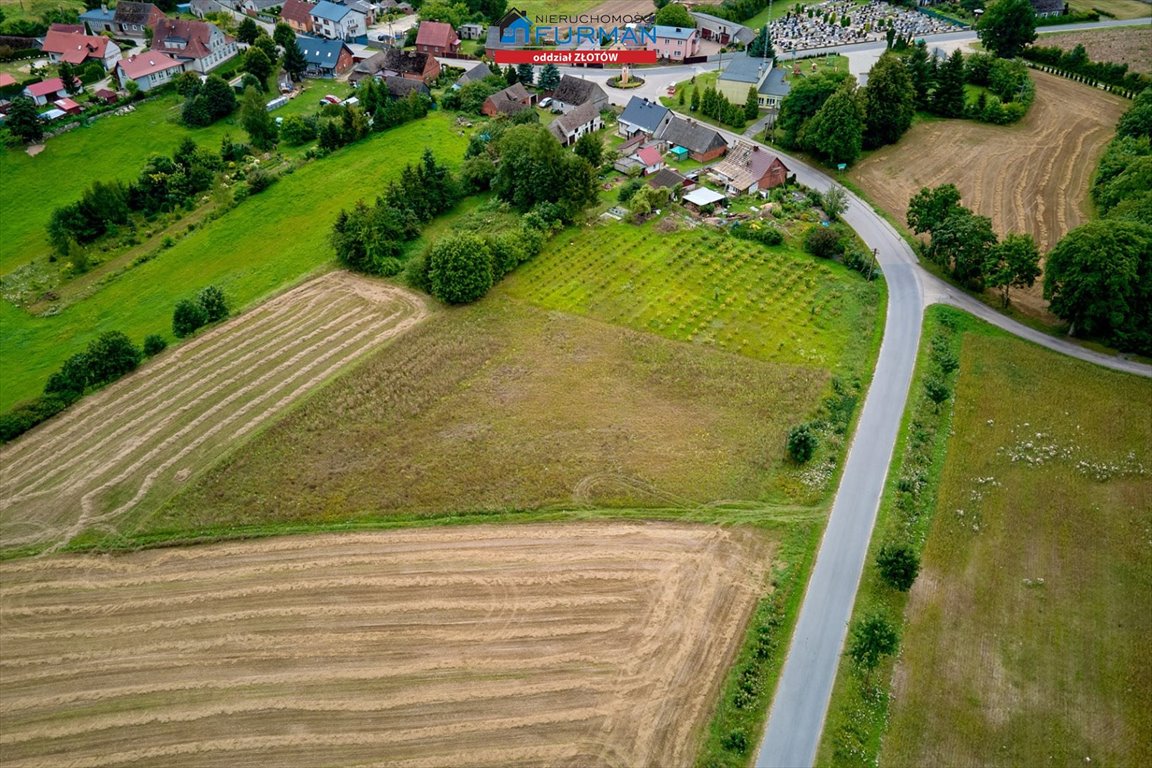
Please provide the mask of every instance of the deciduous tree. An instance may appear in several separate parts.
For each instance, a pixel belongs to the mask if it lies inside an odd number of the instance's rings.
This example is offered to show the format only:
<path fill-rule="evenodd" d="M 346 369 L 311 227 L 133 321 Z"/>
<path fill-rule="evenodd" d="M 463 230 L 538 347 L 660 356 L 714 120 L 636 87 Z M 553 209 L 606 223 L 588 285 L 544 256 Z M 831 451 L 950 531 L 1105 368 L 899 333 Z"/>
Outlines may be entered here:
<path fill-rule="evenodd" d="M 873 670 L 879 663 L 882 657 L 895 653 L 899 644 L 899 638 L 896 630 L 883 615 L 874 614 L 860 620 L 853 626 L 849 646 L 849 656 L 856 665 L 866 672 Z"/>
<path fill-rule="evenodd" d="M 1020 55 L 1026 47 L 1036 39 L 1036 18 L 1035 11 L 1030 0 L 996 0 L 987 6 L 977 25 L 977 34 L 985 48 L 1002 58 L 1014 58 Z"/>
<path fill-rule="evenodd" d="M 249 87 L 245 92 L 242 100 L 240 116 L 242 124 L 249 136 L 251 144 L 258 149 L 265 151 L 272 149 L 278 141 L 278 131 L 276 123 L 267 109 L 264 97 L 254 87 Z"/>
<path fill-rule="evenodd" d="M 430 249 L 428 255 L 429 280 L 433 295 L 449 304 L 460 304 L 469 303 L 483 297 L 493 286 L 492 257 L 485 240 L 475 235 L 466 233 L 440 238 Z"/>
<path fill-rule="evenodd" d="M 238 24 L 236 35 L 238 41 L 245 44 L 251 45 L 259 35 L 261 30 L 254 20 L 250 17 L 246 17 Z"/>
<path fill-rule="evenodd" d="M 954 184 L 944 184 L 933 188 L 923 187 L 911 198 L 906 218 L 908 224 L 917 234 L 931 232 L 947 218 L 960 209 L 960 193 Z"/>
<path fill-rule="evenodd" d="M 864 100 L 866 119 L 864 138 L 865 146 L 873 148 L 897 142 L 910 126 L 916 110 L 916 90 L 907 67 L 901 58 L 892 54 L 886 54 L 881 56 L 869 74 L 868 82 L 864 90 Z"/>
<path fill-rule="evenodd" d="M 683 28 L 695 28 L 696 22 L 685 6 L 675 3 L 671 3 L 656 11 L 654 22 L 659 25 Z"/>
<path fill-rule="evenodd" d="M 844 163 L 849 165 L 859 158 L 862 148 L 865 116 L 863 107 L 853 81 L 845 81 L 828 99 L 804 128 L 802 136 L 802 146 L 834 164 Z"/>
<path fill-rule="evenodd" d="M 14 136 L 26 143 L 39 142 L 43 137 L 43 124 L 37 111 L 35 103 L 29 98 L 22 96 L 18 96 L 12 100 L 7 116 L 6 126 Z"/>
<path fill-rule="evenodd" d="M 990 249 L 988 262 L 983 269 L 986 286 L 1000 289 L 1003 307 L 1008 307 L 1010 300 L 1009 292 L 1011 288 L 1031 287 L 1040 273 L 1039 261 L 1040 255 L 1036 244 L 1030 235 L 1013 233 L 1008 235 L 999 244 Z"/>

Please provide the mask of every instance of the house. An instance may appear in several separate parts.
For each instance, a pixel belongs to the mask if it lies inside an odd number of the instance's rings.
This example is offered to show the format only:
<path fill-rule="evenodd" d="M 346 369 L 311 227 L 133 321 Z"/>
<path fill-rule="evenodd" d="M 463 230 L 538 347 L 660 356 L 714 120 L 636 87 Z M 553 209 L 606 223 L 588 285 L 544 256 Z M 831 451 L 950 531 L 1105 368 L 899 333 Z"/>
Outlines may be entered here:
<path fill-rule="evenodd" d="M 146 92 L 165 84 L 185 69 L 183 63 L 161 52 L 149 51 L 119 61 L 116 68 L 117 77 L 122 87 L 126 87 L 129 82 L 135 82 L 141 92 Z"/>
<path fill-rule="evenodd" d="M 529 108 L 535 103 L 536 98 L 535 94 L 528 92 L 521 83 L 516 83 L 489 96 L 485 101 L 482 107 L 482 113 L 488 116 L 507 115 L 512 115 Z"/>
<path fill-rule="evenodd" d="M 69 115 L 75 115 L 79 114 L 83 111 L 81 105 L 74 101 L 73 99 L 66 97 L 53 102 L 54 106 Z"/>
<path fill-rule="evenodd" d="M 330 39 L 351 40 L 366 36 L 367 32 L 367 22 L 365 14 L 351 7 L 343 5 L 338 5 L 327 0 L 321 0 L 310 8 L 310 17 L 313 34 Z"/>
<path fill-rule="evenodd" d="M 656 50 L 658 58 L 674 61 L 696 56 L 699 50 L 699 32 L 695 28 L 654 25 L 655 40 L 646 42 L 646 50 Z"/>
<path fill-rule="evenodd" d="M 1041 17 L 1058 16 L 1064 14 L 1065 4 L 1065 0 L 1030 0 L 1036 16 Z"/>
<path fill-rule="evenodd" d="M 585 134 L 596 131 L 603 127 L 603 123 L 600 113 L 593 101 L 589 101 L 571 111 L 556 118 L 549 126 L 550 131 L 562 145 L 567 146 L 573 143 Z"/>
<path fill-rule="evenodd" d="M 165 54 L 184 63 L 186 70 L 206 74 L 221 64 L 237 55 L 238 49 L 237 42 L 213 24 L 202 21 L 166 18 L 155 25 L 151 50 Z"/>
<path fill-rule="evenodd" d="M 646 176 L 655 173 L 664 168 L 664 162 L 663 157 L 660 151 L 656 146 L 649 144 L 637 151 L 633 156 L 641 165 L 642 169 L 642 175 Z"/>
<path fill-rule="evenodd" d="M 296 39 L 307 63 L 305 75 L 309 77 L 320 78 L 331 78 L 342 74 L 353 66 L 353 53 L 347 44 L 340 40 L 333 40 L 301 35 Z"/>
<path fill-rule="evenodd" d="M 622 158 L 627 158 L 634 154 L 641 147 L 649 141 L 650 137 L 643 133 L 637 133 L 630 138 L 626 140 L 616 148 L 617 155 Z"/>
<path fill-rule="evenodd" d="M 478 23 L 463 23 L 457 32 L 461 39 L 474 40 L 483 39 L 486 35 L 487 29 L 486 25 Z"/>
<path fill-rule="evenodd" d="M 608 97 L 602 88 L 594 82 L 569 75 L 563 75 L 555 90 L 551 95 L 553 108 L 566 113 L 590 101 L 594 103 L 597 111 L 601 111 L 609 107 Z"/>
<path fill-rule="evenodd" d="M 457 89 L 472 82 L 477 82 L 482 80 L 495 74 L 487 64 L 483 63 L 479 63 L 465 71 L 452 87 Z"/>
<path fill-rule="evenodd" d="M 393 48 L 376 55 L 381 56 L 380 70 L 385 75 L 399 76 L 428 83 L 436 79 L 440 75 L 441 67 L 435 56 L 414 51 L 407 51 Z"/>
<path fill-rule="evenodd" d="M 376 23 L 376 18 L 377 8 L 375 4 L 361 0 L 342 0 L 344 4 L 365 15 L 366 25 L 369 27 Z"/>
<path fill-rule="evenodd" d="M 778 110 L 783 99 L 790 92 L 790 84 L 785 81 L 785 69 L 774 67 L 774 60 L 743 56 L 737 56 L 732 58 L 717 80 L 716 89 L 733 103 L 742 104 L 746 101 L 749 87 L 756 89 L 758 105 L 763 109 Z"/>
<path fill-rule="evenodd" d="M 382 81 L 390 96 L 395 99 L 401 99 L 413 93 L 417 93 L 426 96 L 431 97 L 431 92 L 427 85 L 421 81 L 395 76 L 384 76 Z"/>
<path fill-rule="evenodd" d="M 283 22 L 288 24 L 297 34 L 311 34 L 312 30 L 311 14 L 312 4 L 301 0 L 284 0 L 281 10 L 280 17 Z"/>
<path fill-rule="evenodd" d="M 673 150 L 678 146 L 687 150 L 690 158 L 699 162 L 709 162 L 723 155 L 727 150 L 727 143 L 721 134 L 709 127 L 693 120 L 675 116 L 655 134 L 654 138 L 666 144 Z"/>
<path fill-rule="evenodd" d="M 114 28 L 110 30 L 116 37 L 127 37 L 137 39 L 145 39 L 148 29 L 154 28 L 156 24 L 165 19 L 164 13 L 156 6 L 151 3 L 137 2 L 130 0 L 119 0 L 115 8 L 112 23 Z M 92 29 L 93 34 L 97 34 L 98 30 Z"/>
<path fill-rule="evenodd" d="M 60 77 L 46 80 L 26 86 L 21 93 L 26 97 L 32 99 L 37 106 L 43 106 L 56 99 L 66 97 L 67 92 Z"/>
<path fill-rule="evenodd" d="M 98 8 L 88 10 L 78 16 L 79 21 L 84 24 L 93 35 L 99 35 L 103 33 L 117 34 L 115 18 L 115 11 L 108 9 L 105 5 Z"/>
<path fill-rule="evenodd" d="M 283 0 L 243 0 L 239 7 L 242 12 L 250 16 L 267 15 L 270 10 L 282 5 Z"/>
<path fill-rule="evenodd" d="M 81 27 L 81 32 L 67 32 L 60 28 L 65 25 L 54 25 L 49 30 L 42 45 L 42 51 L 47 54 L 53 63 L 66 62 L 73 65 L 78 65 L 88 61 L 97 61 L 107 70 L 113 69 L 121 57 L 121 48 L 107 37 L 84 34 Z"/>
<path fill-rule="evenodd" d="M 696 20 L 696 27 L 702 40 L 714 41 L 723 46 L 733 45 L 746 46 L 754 40 L 757 33 L 753 30 L 738 23 L 702 12 L 690 11 L 690 15 Z"/>
<path fill-rule="evenodd" d="M 726 199 L 724 195 L 720 193 L 705 187 L 699 187 L 684 195 L 682 199 L 685 205 L 698 213 L 702 213 L 704 208 L 710 206 L 714 206 Z"/>
<path fill-rule="evenodd" d="M 425 21 L 420 23 L 416 39 L 416 51 L 436 56 L 453 57 L 457 55 L 460 43 L 460 39 L 451 25 L 443 22 Z"/>
<path fill-rule="evenodd" d="M 789 170 L 777 156 L 757 145 L 739 141 L 723 160 L 710 169 L 710 176 L 722 184 L 729 195 L 751 194 L 783 185 L 787 179 Z"/>
<path fill-rule="evenodd" d="M 75 24 L 53 23 L 49 25 L 47 32 L 50 33 L 54 31 L 65 34 L 87 34 L 87 31 L 83 24 Z"/>
<path fill-rule="evenodd" d="M 648 177 L 647 184 L 651 187 L 658 189 L 668 188 L 672 199 L 677 199 L 692 183 L 689 179 L 671 168 L 664 167 Z"/>
<path fill-rule="evenodd" d="M 673 117 L 673 113 L 667 108 L 654 101 L 637 96 L 633 96 L 618 119 L 618 134 L 627 138 L 640 133 L 652 136 Z"/>

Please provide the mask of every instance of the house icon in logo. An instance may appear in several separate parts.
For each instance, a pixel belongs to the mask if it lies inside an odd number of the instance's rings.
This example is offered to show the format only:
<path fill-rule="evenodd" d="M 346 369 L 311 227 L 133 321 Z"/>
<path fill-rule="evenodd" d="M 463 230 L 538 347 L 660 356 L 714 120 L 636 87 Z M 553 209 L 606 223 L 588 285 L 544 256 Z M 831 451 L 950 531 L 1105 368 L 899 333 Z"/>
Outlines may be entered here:
<path fill-rule="evenodd" d="M 501 32 L 500 39 L 501 44 L 522 45 L 527 45 L 530 39 L 532 24 L 523 11 L 512 7 L 501 19 L 497 25 Z"/>

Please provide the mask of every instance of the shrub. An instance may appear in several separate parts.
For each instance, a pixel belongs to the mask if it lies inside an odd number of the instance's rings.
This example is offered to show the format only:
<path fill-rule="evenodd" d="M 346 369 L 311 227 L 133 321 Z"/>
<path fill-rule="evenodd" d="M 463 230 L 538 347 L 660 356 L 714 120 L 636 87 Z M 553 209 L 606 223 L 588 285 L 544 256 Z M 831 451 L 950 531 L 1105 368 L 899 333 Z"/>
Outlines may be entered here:
<path fill-rule="evenodd" d="M 948 399 L 951 392 L 947 380 L 941 375 L 934 372 L 926 377 L 924 384 L 925 393 L 929 399 L 934 405 L 938 406 Z"/>
<path fill-rule="evenodd" d="M 269 173 L 260 169 L 254 169 L 248 173 L 246 179 L 248 187 L 248 191 L 250 195 L 257 194 L 272 185 L 278 178 L 275 174 Z"/>
<path fill-rule="evenodd" d="M 151 334 L 146 336 L 143 342 L 143 354 L 148 357 L 154 356 L 165 350 L 167 346 L 166 340 L 158 334 Z"/>
<path fill-rule="evenodd" d="M 920 563 L 918 556 L 911 546 L 906 544 L 886 543 L 881 547 L 876 559 L 876 564 L 884 581 L 897 590 L 905 592 L 911 588 L 918 574 Z"/>
<path fill-rule="evenodd" d="M 627 204 L 641 187 L 645 185 L 642 179 L 635 178 L 627 180 L 619 189 L 617 195 L 618 202 L 622 204 Z"/>
<path fill-rule="evenodd" d="M 738 223 L 729 228 L 729 232 L 738 238 L 755 241 L 767 246 L 780 245 L 784 238 L 783 233 L 773 226 L 756 223 L 750 224 Z"/>
<path fill-rule="evenodd" d="M 488 244 L 476 235 L 463 234 L 450 237 L 442 238 L 431 247 L 428 253 L 428 263 L 429 281 L 432 294 L 444 302 L 451 304 L 469 303 L 483 297 L 493 285 L 492 257 Z"/>
<path fill-rule="evenodd" d="M 818 438 L 815 432 L 809 424 L 800 424 L 790 430 L 787 441 L 787 447 L 788 453 L 792 460 L 800 464 L 805 463 L 812 458 L 818 446 Z"/>
<path fill-rule="evenodd" d="M 222 290 L 215 286 L 206 286 L 198 295 L 197 302 L 204 314 L 205 323 L 213 323 L 227 318 L 230 311 L 227 300 Z"/>
<path fill-rule="evenodd" d="M 880 659 L 884 656 L 893 654 L 898 648 L 899 638 L 896 630 L 884 615 L 874 614 L 857 622 L 852 629 L 849 650 L 849 655 L 856 666 L 866 672 L 873 670 L 879 663 Z"/>
<path fill-rule="evenodd" d="M 828 226 L 814 226 L 805 234 L 804 247 L 807 252 L 819 258 L 831 259 L 843 255 L 845 248 L 845 239 L 838 227 Z"/>
<path fill-rule="evenodd" d="M 185 299 L 177 303 L 174 311 L 172 325 L 173 334 L 178 338 L 183 338 L 193 333 L 208 322 L 203 309 L 196 301 Z"/>

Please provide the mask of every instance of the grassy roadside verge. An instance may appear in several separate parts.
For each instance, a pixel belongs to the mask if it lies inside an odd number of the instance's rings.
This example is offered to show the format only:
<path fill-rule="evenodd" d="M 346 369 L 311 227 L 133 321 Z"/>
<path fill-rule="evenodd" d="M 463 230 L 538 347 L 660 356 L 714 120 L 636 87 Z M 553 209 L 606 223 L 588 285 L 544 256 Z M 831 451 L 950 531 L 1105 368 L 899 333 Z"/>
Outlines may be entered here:
<path fill-rule="evenodd" d="M 885 583 L 874 564 L 881 546 L 892 539 L 909 543 L 917 553 L 921 552 L 930 526 L 952 418 L 952 394 L 937 407 L 929 397 L 924 383 L 930 378 L 943 380 L 950 394 L 955 384 L 956 368 L 941 376 L 941 369 L 951 367 L 956 358 L 965 315 L 953 308 L 934 306 L 926 312 L 920 352 L 910 392 L 910 405 L 902 419 L 893 468 L 889 473 L 852 618 L 853 624 L 864 616 L 883 615 L 892 626 L 900 627 L 908 596 Z M 887 719 L 893 660 L 890 656 L 871 672 L 861 672 L 845 654 L 841 659 L 817 756 L 819 766 L 875 766 Z"/>

